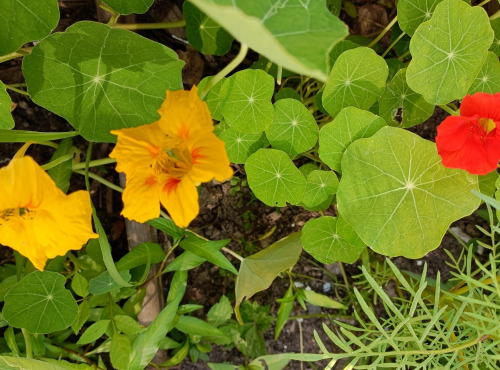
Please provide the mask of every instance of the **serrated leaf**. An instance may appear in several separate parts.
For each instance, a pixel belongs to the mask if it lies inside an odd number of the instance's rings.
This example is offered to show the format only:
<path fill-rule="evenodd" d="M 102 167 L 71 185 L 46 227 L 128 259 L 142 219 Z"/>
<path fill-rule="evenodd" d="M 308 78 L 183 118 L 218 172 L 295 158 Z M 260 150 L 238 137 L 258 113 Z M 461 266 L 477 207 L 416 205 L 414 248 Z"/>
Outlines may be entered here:
<path fill-rule="evenodd" d="M 107 329 L 110 323 L 110 320 L 99 320 L 87 328 L 83 334 L 80 337 L 76 344 L 80 345 L 87 344 L 95 341 L 103 336 Z"/>
<path fill-rule="evenodd" d="M 58 2 L 54 0 L 3 0 L 1 4 L 0 23 L 0 56 L 8 54 L 17 50 L 24 44 L 30 41 L 39 40 L 50 34 L 51 31 L 57 26 L 59 19 L 59 13 Z"/>
<path fill-rule="evenodd" d="M 161 262 L 164 258 L 165 254 L 163 250 L 159 244 L 147 242 L 146 243 L 142 243 L 134 248 L 119 260 L 116 264 L 116 268 L 120 271 L 125 270 L 129 270 L 136 267 L 149 264 L 150 265 Z"/>
<path fill-rule="evenodd" d="M 130 317 L 125 315 L 118 315 L 113 317 L 113 319 L 118 330 L 119 330 L 123 333 L 129 336 L 135 335 L 141 332 L 143 329 L 138 323 L 137 321 Z"/>
<path fill-rule="evenodd" d="M 225 0 L 190 0 L 195 5 L 221 25 L 238 40 L 269 59 L 275 63 L 299 74 L 306 75 L 325 81 L 327 73 L 327 61 L 328 53 L 332 46 L 347 36 L 347 27 L 337 18 L 330 13 L 324 1 L 303 1 L 299 0 L 281 1 L 258 0 L 234 2 L 229 2 Z"/>
<path fill-rule="evenodd" d="M 317 143 L 319 129 L 316 121 L 311 113 L 300 101 L 292 99 L 284 99 L 277 101 L 274 105 L 274 117 L 272 123 L 266 130 L 266 135 L 273 148 L 281 150 L 293 157 L 310 149 Z"/>
<path fill-rule="evenodd" d="M 47 172 L 51 177 L 59 188 L 66 194 L 68 190 L 70 185 L 70 180 L 72 173 L 72 158 L 71 158 L 49 169 Z M 56 160 L 71 153 L 72 147 L 72 138 L 64 138 L 59 144 L 59 145 L 51 158 L 51 162 Z"/>
<path fill-rule="evenodd" d="M 126 370 L 128 369 L 130 353 L 131 349 L 131 344 L 129 339 L 126 335 L 120 334 L 114 334 L 111 339 L 110 356 L 111 363 L 115 369 Z"/>
<path fill-rule="evenodd" d="M 330 264 L 336 262 L 342 262 L 351 264 L 355 262 L 366 247 L 366 246 L 353 229 L 343 218 L 337 218 L 328 216 L 324 216 L 319 218 L 310 220 L 303 226 L 301 241 L 305 250 L 321 263 Z"/>
<path fill-rule="evenodd" d="M 379 114 L 389 124 L 394 126 L 409 127 L 422 123 L 434 113 L 435 106 L 429 103 L 419 94 L 410 89 L 406 81 L 406 69 L 401 69 L 396 74 L 389 84 L 379 100 Z"/>
<path fill-rule="evenodd" d="M 141 14 L 146 12 L 152 4 L 153 4 L 154 0 L 107 0 L 103 1 L 108 5 L 114 10 L 120 14 L 124 15 L 128 15 L 133 13 L 137 14 Z"/>
<path fill-rule="evenodd" d="M 233 163 L 244 164 L 250 155 L 259 149 L 265 146 L 267 142 L 266 136 L 263 132 L 254 134 L 239 131 L 231 127 L 223 131 L 219 136 L 220 139 L 225 142 L 229 160 Z"/>
<path fill-rule="evenodd" d="M 445 104 L 453 100 L 464 98 L 487 56 L 487 52 L 493 40 L 493 32 L 490 25 L 487 13 L 482 8 L 470 6 L 460 0 L 445 0 L 437 6 L 431 19 L 421 24 L 411 39 L 410 48 L 412 59 L 407 69 L 407 82 L 411 89 L 420 94 L 431 104 Z"/>
<path fill-rule="evenodd" d="M 306 181 L 306 189 L 302 199 L 302 203 L 309 208 L 315 207 L 323 203 L 332 197 L 336 192 L 339 182 L 336 174 L 332 171 L 326 171 L 316 170 L 308 174 Z"/>
<path fill-rule="evenodd" d="M 478 190 L 477 176 L 470 175 L 466 171 L 446 168 L 442 164 L 434 143 L 427 141 L 412 133 L 398 128 L 384 127 L 370 138 L 359 140 L 350 145 L 343 157 L 342 162 L 343 175 L 337 193 L 339 214 L 353 227 L 362 240 L 376 252 L 389 256 L 403 256 L 409 258 L 420 258 L 437 247 L 452 222 L 473 212 L 479 206 L 479 199 L 472 194 L 470 190 Z"/>
<path fill-rule="evenodd" d="M 272 122 L 274 114 L 274 110 L 271 101 L 274 91 L 274 79 L 262 70 L 252 70 L 248 69 L 236 73 L 227 79 L 223 85 L 220 94 L 225 97 L 221 110 L 225 120 L 228 125 L 240 131 L 250 133 L 259 133 L 265 130 Z"/>
<path fill-rule="evenodd" d="M 47 271 L 36 271 L 27 275 L 19 281 L 17 285 L 11 288 L 5 297 L 5 304 L 2 312 L 5 320 L 12 326 L 25 329 L 31 333 L 35 333 L 44 334 L 67 328 L 71 325 L 78 313 L 78 306 L 70 291 L 64 287 L 66 280 L 61 274 Z"/>
<path fill-rule="evenodd" d="M 217 303 L 212 306 L 207 314 L 207 321 L 216 327 L 218 327 L 225 323 L 231 319 L 233 309 L 229 300 L 224 294 L 220 299 L 218 303 Z"/>
<path fill-rule="evenodd" d="M 180 316 L 178 321 L 175 326 L 176 329 L 184 333 L 191 335 L 197 335 L 205 337 L 211 337 L 224 336 L 223 332 L 221 331 L 211 324 L 195 317 L 189 316 Z"/>
<path fill-rule="evenodd" d="M 492 20 L 491 21 L 491 26 L 494 31 L 494 39 L 492 44 L 489 50 L 493 52 L 498 56 L 500 56 L 500 18 L 496 18 Z"/>
<path fill-rule="evenodd" d="M 333 118 L 345 107 L 352 106 L 362 109 L 368 109 L 381 95 L 384 91 L 388 74 L 388 67 L 383 58 L 376 54 L 372 49 L 365 47 L 360 47 L 348 50 L 341 54 L 336 61 L 328 78 L 323 94 L 322 101 L 324 107 Z"/>
<path fill-rule="evenodd" d="M 306 180 L 290 159 L 287 154 L 279 150 L 273 149 L 259 149 L 256 153 L 252 154 L 248 159 L 245 165 L 245 169 L 249 186 L 257 198 L 267 205 L 281 207 L 286 206 L 286 203 L 297 204 L 300 202 L 305 189 Z"/>
<path fill-rule="evenodd" d="M 71 287 L 74 292 L 81 297 L 86 297 L 88 294 L 88 286 L 89 284 L 87 280 L 84 276 L 79 273 L 76 273 L 73 277 L 71 281 Z"/>
<path fill-rule="evenodd" d="M 227 53 L 231 47 L 233 41 L 233 37 L 211 18 L 189 2 L 184 2 L 183 7 L 183 14 L 186 20 L 186 33 L 189 43 L 196 49 L 204 54 L 211 55 L 223 55 Z"/>
<path fill-rule="evenodd" d="M 353 107 L 349 107 L 342 110 L 333 121 L 323 126 L 319 135 L 319 148 L 318 153 L 322 161 L 335 171 L 340 172 L 341 168 L 341 158 L 346 148 L 354 141 L 362 138 L 371 136 L 386 124 L 383 119 L 370 112 Z"/>
<path fill-rule="evenodd" d="M 63 33 L 56 33 L 41 41 L 23 61 L 23 71 L 31 98 L 39 105 L 65 118 L 83 136 L 90 141 L 104 141 L 113 142 L 117 138 L 108 132 L 113 129 L 136 126 L 155 121 L 158 117 L 157 110 L 164 99 L 166 90 L 176 90 L 182 88 L 181 69 L 184 63 L 178 59 L 176 54 L 167 47 L 126 30 L 114 29 L 99 23 L 84 21 L 72 25 Z"/>
<path fill-rule="evenodd" d="M 478 92 L 482 92 L 491 94 L 495 94 L 500 91 L 500 63 L 497 56 L 493 52 L 488 52 L 487 58 L 483 64 L 479 73 L 476 77 L 471 86 L 468 93 L 471 95 Z"/>
<path fill-rule="evenodd" d="M 15 124 L 11 114 L 11 100 L 10 96 L 6 91 L 5 85 L 0 80 L 0 129 L 9 129 L 14 128 Z"/>
<path fill-rule="evenodd" d="M 235 302 L 235 311 L 239 322 L 242 322 L 239 312 L 239 307 L 244 298 L 248 299 L 256 293 L 268 288 L 279 273 L 289 268 L 294 266 L 300 256 L 302 250 L 302 246 L 300 240 L 300 232 L 295 232 L 257 253 L 243 259 L 236 282 L 235 291 L 236 295 Z"/>
<path fill-rule="evenodd" d="M 189 235 L 188 237 L 181 241 L 180 245 L 183 249 L 192 253 L 210 262 L 235 274 L 237 274 L 237 271 L 231 263 L 219 250 L 224 246 L 228 244 L 230 240 L 229 239 L 214 241 L 209 241 L 201 239 L 193 235 Z"/>
<path fill-rule="evenodd" d="M 108 271 L 104 271 L 104 272 L 89 281 L 89 287 L 88 289 L 90 294 L 97 295 L 104 294 L 110 292 L 113 290 L 123 287 L 115 281 Z M 119 271 L 119 275 L 121 276 L 124 281 L 128 282 L 131 278 L 130 272 L 127 270 L 123 271 Z"/>
<path fill-rule="evenodd" d="M 203 100 L 207 103 L 209 109 L 214 120 L 221 121 L 223 120 L 222 110 L 221 109 L 225 96 L 221 94 L 221 90 L 226 78 L 223 78 L 215 84 L 207 93 Z M 207 85 L 214 76 L 209 76 L 201 80 L 198 86 L 198 92 L 200 96 L 203 93 Z"/>

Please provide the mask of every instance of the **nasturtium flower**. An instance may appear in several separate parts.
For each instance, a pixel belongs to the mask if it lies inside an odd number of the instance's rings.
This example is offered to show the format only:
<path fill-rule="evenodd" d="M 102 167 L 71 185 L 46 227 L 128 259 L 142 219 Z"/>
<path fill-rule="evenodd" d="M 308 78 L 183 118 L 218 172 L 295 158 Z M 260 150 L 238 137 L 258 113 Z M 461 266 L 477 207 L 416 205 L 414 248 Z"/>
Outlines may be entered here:
<path fill-rule="evenodd" d="M 0 188 L 2 193 L 0 197 L 0 244 L 10 247 L 29 259 L 37 269 L 43 270 L 47 260 L 59 256 L 64 255 L 70 250 L 80 249 L 89 239 L 99 237 L 92 231 L 91 220 L 92 212 L 89 193 L 85 191 L 77 191 L 69 195 L 64 194 L 46 172 L 30 156 L 18 157 L 13 158 L 8 165 L 0 169 Z"/>
<path fill-rule="evenodd" d="M 436 142 L 438 153 L 441 157 L 443 165 L 450 168 L 461 168 L 472 174 L 483 175 L 497 169 L 500 158 L 500 93 L 495 94 L 477 93 L 473 95 L 468 95 L 464 98 L 460 107 L 460 116 L 449 116 L 441 123 L 437 130 Z"/>
<path fill-rule="evenodd" d="M 197 94 L 197 88 L 193 87 L 190 91 L 167 91 L 166 99 L 158 111 L 161 118 L 154 123 L 132 128 L 110 131 L 117 136 L 117 143 L 110 156 L 118 161 L 116 170 L 126 174 L 126 184 L 123 196 L 124 208 L 122 214 L 127 218 L 141 223 L 160 216 L 160 203 L 165 207 L 174 222 L 180 227 L 187 227 L 199 212 L 197 185 L 215 179 L 221 182 L 230 178 L 233 174 L 224 144 L 213 132 L 213 122 L 206 103 L 200 100 Z"/>

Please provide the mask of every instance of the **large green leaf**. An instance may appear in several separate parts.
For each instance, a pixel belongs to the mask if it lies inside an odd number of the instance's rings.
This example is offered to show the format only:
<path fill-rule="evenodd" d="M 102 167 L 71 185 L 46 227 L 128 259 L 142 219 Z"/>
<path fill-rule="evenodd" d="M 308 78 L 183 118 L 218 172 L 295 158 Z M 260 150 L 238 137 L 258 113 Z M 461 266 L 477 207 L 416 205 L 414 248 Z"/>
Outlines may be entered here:
<path fill-rule="evenodd" d="M 105 0 L 104 2 L 117 12 L 123 15 L 126 15 L 134 13 L 139 14 L 145 13 L 153 3 L 154 0 Z"/>
<path fill-rule="evenodd" d="M 353 106 L 362 109 L 368 109 L 380 96 L 384 91 L 388 74 L 388 67 L 383 58 L 376 54 L 372 49 L 365 47 L 360 47 L 343 52 L 337 59 L 328 78 L 323 94 L 322 101 L 324 107 L 333 118 L 344 108 L 348 106 Z"/>
<path fill-rule="evenodd" d="M 419 94 L 410 89 L 406 81 L 406 69 L 401 69 L 395 75 L 389 84 L 378 102 L 379 104 L 379 114 L 389 124 L 404 127 L 410 127 L 422 123 L 431 116 L 434 111 L 435 105 L 429 103 Z"/>
<path fill-rule="evenodd" d="M 445 104 L 453 100 L 464 98 L 487 56 L 487 52 L 493 40 L 493 34 L 487 14 L 484 9 L 477 7 L 472 7 L 460 0 L 445 0 L 437 6 L 431 19 L 421 24 L 411 39 L 410 50 L 413 58 L 407 69 L 407 82 L 411 89 L 420 94 L 431 104 Z"/>
<path fill-rule="evenodd" d="M 258 292 L 268 288 L 279 273 L 295 265 L 302 251 L 302 246 L 300 240 L 300 232 L 296 232 L 273 244 L 267 248 L 257 253 L 243 259 L 236 282 L 235 291 L 236 295 L 235 300 L 235 310 L 237 318 L 241 323 L 241 318 L 239 314 L 239 307 L 244 298 L 249 298 Z"/>
<path fill-rule="evenodd" d="M 492 52 L 488 52 L 488 56 L 483 64 L 479 73 L 476 77 L 471 86 L 469 90 L 468 94 L 473 94 L 477 92 L 482 92 L 492 94 L 494 94 L 500 91 L 500 63 L 497 56 Z"/>
<path fill-rule="evenodd" d="M 31 97 L 38 104 L 67 119 L 71 125 L 77 129 L 80 134 L 90 141 L 114 141 L 115 137 L 109 133 L 110 130 L 142 125 L 158 119 L 157 110 L 164 99 L 166 90 L 176 90 L 182 88 L 181 77 L 182 62 L 173 51 L 160 44 L 144 38 L 130 31 L 114 29 L 102 24 L 84 21 L 75 24 L 62 33 L 56 33 L 40 42 L 23 61 L 23 70 Z"/>
<path fill-rule="evenodd" d="M 248 183 L 251 189 L 257 197 L 264 203 L 270 206 L 276 206 L 281 207 L 286 206 L 286 203 L 296 204 L 300 202 L 305 189 L 306 181 L 304 177 L 296 167 L 286 153 L 275 149 L 260 149 L 250 156 L 245 164 L 245 168 L 248 178 Z"/>
<path fill-rule="evenodd" d="M 449 226 L 452 222 L 473 212 L 479 205 L 479 200 L 470 191 L 478 189 L 478 178 L 462 170 L 445 168 L 442 164 L 434 143 L 427 141 L 412 133 L 398 128 L 384 127 L 370 138 L 358 140 L 349 146 L 342 159 L 343 174 L 337 193 L 339 214 L 350 224 L 365 243 L 377 252 L 389 256 L 404 256 L 408 258 L 420 258 L 437 247 Z"/>
<path fill-rule="evenodd" d="M 59 10 L 57 0 L 2 0 L 0 4 L 0 56 L 13 52 L 29 41 L 40 40 L 49 34 L 57 26 L 59 19 Z"/>
<path fill-rule="evenodd" d="M 443 0 L 399 0 L 397 4 L 397 8 L 398 22 L 402 30 L 409 35 L 413 35 L 418 26 L 423 22 L 430 20 L 437 4 Z"/>
<path fill-rule="evenodd" d="M 78 314 L 78 306 L 70 291 L 64 287 L 66 280 L 61 274 L 47 271 L 36 271 L 29 274 L 19 281 L 17 285 L 10 289 L 5 298 L 5 304 L 3 310 L 4 319 L 12 326 L 26 329 L 30 332 L 43 334 L 52 332 L 66 328 L 70 326 Z"/>
<path fill-rule="evenodd" d="M 265 134 L 263 132 L 254 134 L 239 131 L 231 127 L 220 133 L 219 138 L 225 142 L 229 160 L 233 163 L 237 163 L 241 164 L 245 163 L 249 156 L 257 150 L 263 147 L 267 144 L 268 145 Z"/>
<path fill-rule="evenodd" d="M 14 128 L 15 124 L 11 114 L 11 99 L 9 95 L 6 91 L 5 85 L 0 81 L 0 129 L 9 129 Z"/>
<path fill-rule="evenodd" d="M 282 0 L 237 0 L 233 1 L 223 0 L 189 0 L 226 29 L 238 40 L 266 57 L 273 62 L 297 73 L 313 77 L 326 82 L 328 53 L 332 46 L 347 36 L 347 27 L 336 17 L 329 12 L 324 1 Z"/>
<path fill-rule="evenodd" d="M 323 263 L 330 264 L 338 261 L 351 264 L 357 260 L 366 246 L 356 233 L 352 227 L 342 218 L 324 216 L 319 218 L 310 220 L 303 226 L 301 240 L 305 251 L 312 255 L 317 260 Z"/>
<path fill-rule="evenodd" d="M 334 120 L 322 127 L 319 136 L 319 155 L 322 161 L 335 171 L 340 172 L 341 168 L 341 158 L 346 148 L 353 142 L 358 139 L 368 137 L 372 135 L 386 124 L 384 120 L 370 112 L 353 107 L 349 107 L 342 110 Z"/>
<path fill-rule="evenodd" d="M 496 18 L 492 20 L 491 21 L 491 26 L 494 31 L 494 40 L 490 48 L 490 50 L 496 54 L 498 56 L 500 56 L 500 18 Z"/>

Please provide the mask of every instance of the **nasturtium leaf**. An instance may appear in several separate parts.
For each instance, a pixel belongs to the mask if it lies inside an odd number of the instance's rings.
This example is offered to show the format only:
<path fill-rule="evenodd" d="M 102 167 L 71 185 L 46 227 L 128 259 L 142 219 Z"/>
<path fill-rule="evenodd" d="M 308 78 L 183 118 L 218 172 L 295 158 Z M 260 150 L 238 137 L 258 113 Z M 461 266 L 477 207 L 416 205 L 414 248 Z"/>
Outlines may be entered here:
<path fill-rule="evenodd" d="M 133 14 L 131 13 L 140 14 L 145 13 L 153 3 L 155 0 L 106 0 L 104 2 L 117 12 L 123 15 Z"/>
<path fill-rule="evenodd" d="M 326 171 L 316 170 L 308 174 L 306 181 L 306 188 L 301 202 L 307 207 L 315 207 L 323 203 L 329 198 L 331 201 L 331 196 L 336 193 L 339 182 L 337 176 L 333 171 Z"/>
<path fill-rule="evenodd" d="M 225 130 L 230 128 L 228 124 L 224 121 L 222 121 L 219 123 L 214 125 L 214 131 L 213 131 L 215 135 L 219 137 L 222 133 Z"/>
<path fill-rule="evenodd" d="M 482 175 L 478 176 L 479 186 L 479 191 L 483 194 L 488 196 L 493 197 L 496 190 L 496 182 L 500 180 L 500 177 L 497 171 L 493 171 L 485 175 Z"/>
<path fill-rule="evenodd" d="M 244 164 L 249 156 L 257 150 L 265 146 L 267 142 L 265 134 L 263 132 L 254 134 L 250 133 L 242 132 L 230 127 L 222 132 L 219 136 L 220 139 L 226 143 L 226 149 L 229 159 L 233 163 Z"/>
<path fill-rule="evenodd" d="M 317 143 L 319 129 L 315 119 L 311 113 L 301 102 L 294 99 L 284 99 L 277 101 L 274 105 L 274 118 L 271 124 L 265 131 L 267 138 L 273 148 L 281 150 L 285 152 L 291 156 L 295 156 L 312 148 Z"/>
<path fill-rule="evenodd" d="M 299 93 L 294 89 L 289 87 L 286 87 L 282 88 L 276 93 L 274 97 L 275 101 L 277 101 L 283 99 L 294 99 L 300 101 L 301 101 L 301 99 Z"/>
<path fill-rule="evenodd" d="M 67 119 L 72 126 L 89 141 L 113 141 L 117 138 L 109 132 L 110 130 L 142 125 L 154 121 L 158 118 L 157 110 L 165 98 L 165 90 L 176 90 L 182 88 L 181 71 L 183 64 L 173 51 L 162 45 L 129 31 L 111 28 L 105 25 L 93 22 L 83 21 L 75 24 L 62 33 L 56 33 L 41 41 L 23 61 L 23 70 L 31 97 L 39 105 Z"/>
<path fill-rule="evenodd" d="M 5 85 L 0 81 L 0 129 L 9 129 L 14 128 L 15 124 L 11 114 L 11 99 L 9 95 L 6 91 Z"/>
<path fill-rule="evenodd" d="M 107 293 L 119 288 L 123 287 L 115 281 L 108 271 L 104 271 L 104 272 L 89 281 L 89 286 L 88 290 L 90 294 L 98 295 Z M 127 282 L 131 279 L 130 271 L 126 270 L 124 271 L 120 271 L 119 273 L 123 280 Z"/>
<path fill-rule="evenodd" d="M 402 69 L 405 68 L 405 64 L 403 62 L 396 58 L 390 58 L 385 60 L 387 64 L 389 69 L 388 80 L 392 80 L 397 72 Z"/>
<path fill-rule="evenodd" d="M 211 88 L 203 99 L 206 102 L 211 113 L 212 118 L 218 121 L 222 121 L 223 119 L 221 108 L 224 98 L 221 94 L 221 90 L 226 78 L 223 78 L 219 81 Z M 198 91 L 199 95 L 203 93 L 208 83 L 214 76 L 209 76 L 201 80 L 198 86 Z"/>
<path fill-rule="evenodd" d="M 0 56 L 8 54 L 17 50 L 24 44 L 30 41 L 39 40 L 47 36 L 57 26 L 59 19 L 59 9 L 57 0 L 3 0 L 0 5 L 1 10 L 0 15 Z"/>
<path fill-rule="evenodd" d="M 478 73 L 487 56 L 487 52 L 493 40 L 493 34 L 487 14 L 484 9 L 477 7 L 472 7 L 460 0 L 445 0 L 437 5 L 431 20 L 421 24 L 411 39 L 410 48 L 412 59 L 407 69 L 407 82 L 411 89 L 420 94 L 431 104 L 445 104 L 453 100 L 463 98 L 467 93 L 475 77 Z"/>
<path fill-rule="evenodd" d="M 313 162 L 309 162 L 299 167 L 299 170 L 306 179 L 308 175 L 315 170 L 319 170 L 319 167 Z"/>
<path fill-rule="evenodd" d="M 492 52 L 488 52 L 488 55 L 479 72 L 472 84 L 469 90 L 468 94 L 473 94 L 479 92 L 494 94 L 500 91 L 500 63 L 497 56 Z"/>
<path fill-rule="evenodd" d="M 338 261 L 351 264 L 357 260 L 366 246 L 353 229 L 342 217 L 337 218 L 328 216 L 324 216 L 319 218 L 310 220 L 303 226 L 301 239 L 304 250 L 310 254 L 317 260 L 323 263 L 330 264 Z"/>
<path fill-rule="evenodd" d="M 401 69 L 396 74 L 389 84 L 379 100 L 379 114 L 390 125 L 405 127 L 410 127 L 422 123 L 434 113 L 435 106 L 429 103 L 419 94 L 413 91 L 406 82 L 406 69 Z"/>
<path fill-rule="evenodd" d="M 434 143 L 427 141 L 412 133 L 399 128 L 384 127 L 370 138 L 358 140 L 349 146 L 342 159 L 343 175 L 337 191 L 337 197 L 339 214 L 353 227 L 362 240 L 376 252 L 389 256 L 403 256 L 409 258 L 419 258 L 438 247 L 443 236 L 452 222 L 473 212 L 479 205 L 479 200 L 470 190 L 478 190 L 477 176 L 473 176 L 462 170 L 445 168 L 442 164 Z"/>
<path fill-rule="evenodd" d="M 240 131 L 251 133 L 258 133 L 264 131 L 271 123 L 273 119 L 274 111 L 271 101 L 274 91 L 274 79 L 262 70 L 251 70 L 247 69 L 236 73 L 225 81 L 220 93 L 226 96 L 222 105 L 222 113 L 227 124 L 232 127 Z"/>
<path fill-rule="evenodd" d="M 235 313 L 241 324 L 241 317 L 239 313 L 239 307 L 244 298 L 248 299 L 256 293 L 268 288 L 279 273 L 295 265 L 299 258 L 302 250 L 302 245 L 300 241 L 301 232 L 291 234 L 261 251 L 243 259 L 235 285 Z"/>
<path fill-rule="evenodd" d="M 383 58 L 376 54 L 372 49 L 365 47 L 360 47 L 348 50 L 341 54 L 336 61 L 329 76 L 324 90 L 322 99 L 324 107 L 333 118 L 344 108 L 348 106 L 354 106 L 361 109 L 368 109 L 380 96 L 384 91 L 388 74 L 388 67 Z"/>
<path fill-rule="evenodd" d="M 211 55 L 223 55 L 228 52 L 233 41 L 233 37 L 211 18 L 198 9 L 197 7 L 186 1 L 183 5 L 183 14 L 186 20 L 186 33 L 189 43 L 196 49 L 204 54 Z"/>
<path fill-rule="evenodd" d="M 491 26 L 494 32 L 494 39 L 492 44 L 489 50 L 493 52 L 498 56 L 500 56 L 500 18 L 496 18 L 492 20 L 491 21 Z"/>
<path fill-rule="evenodd" d="M 301 201 L 305 188 L 306 182 L 305 178 L 295 166 L 287 154 L 282 151 L 274 149 L 260 149 L 250 156 L 245 165 L 245 170 L 247 174 L 248 183 L 255 196 L 267 205 L 281 207 L 286 206 L 286 203 L 296 204 Z"/>
<path fill-rule="evenodd" d="M 278 77 L 278 65 L 270 61 L 266 58 L 261 56 L 261 57 L 248 68 L 253 69 L 259 69 L 264 71 L 275 79 Z M 286 69 L 281 66 L 281 74 L 282 78 L 285 78 L 291 76 L 296 74 Z"/>
<path fill-rule="evenodd" d="M 398 22 L 400 27 L 403 31 L 411 36 L 413 35 L 420 24 L 431 19 L 432 15 L 437 4 L 443 0 L 399 0 L 397 4 L 397 8 Z"/>
<path fill-rule="evenodd" d="M 342 110 L 333 121 L 328 123 L 322 127 L 319 136 L 319 148 L 318 153 L 322 161 L 332 169 L 338 172 L 341 172 L 341 158 L 346 148 L 353 142 L 358 139 L 368 137 L 372 135 L 385 125 L 384 119 L 370 112 L 353 107 L 347 107 Z"/>
<path fill-rule="evenodd" d="M 348 34 L 346 25 L 330 13 L 324 1 L 312 1 L 292 0 L 286 1 L 254 0 L 250 1 L 240 0 L 235 1 L 219 0 L 190 0 L 195 5 L 221 25 L 238 40 L 269 59 L 273 62 L 299 74 L 310 76 L 322 81 L 326 81 L 328 53 L 332 46 L 344 38 Z"/>
<path fill-rule="evenodd" d="M 347 50 L 354 49 L 360 47 L 360 45 L 352 41 L 348 40 L 342 40 L 333 47 L 329 53 L 329 67 L 331 71 L 331 69 L 338 58 L 341 54 Z"/>
<path fill-rule="evenodd" d="M 47 271 L 36 271 L 27 275 L 17 283 L 18 284 L 9 290 L 5 297 L 5 304 L 2 312 L 5 320 L 12 326 L 25 329 L 31 333 L 35 333 L 44 334 L 67 328 L 72 324 L 78 313 L 78 306 L 70 291 L 64 287 L 66 280 L 61 274 Z"/>

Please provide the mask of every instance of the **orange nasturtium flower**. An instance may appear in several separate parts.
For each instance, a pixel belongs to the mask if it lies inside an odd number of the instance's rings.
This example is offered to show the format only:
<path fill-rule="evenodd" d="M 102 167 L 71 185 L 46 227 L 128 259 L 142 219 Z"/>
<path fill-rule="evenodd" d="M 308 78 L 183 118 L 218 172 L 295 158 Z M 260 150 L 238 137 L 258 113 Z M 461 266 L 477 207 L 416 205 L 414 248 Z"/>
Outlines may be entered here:
<path fill-rule="evenodd" d="M 99 237 L 92 231 L 91 220 L 92 211 L 88 191 L 77 191 L 69 195 L 64 194 L 45 171 L 29 156 L 13 158 L 8 165 L 0 169 L 0 188 L 2 193 L 0 199 L 0 244 L 11 247 L 30 260 L 37 269 L 43 270 L 47 260 L 59 256 L 64 255 L 70 250 L 80 249 L 89 239 Z"/>
<path fill-rule="evenodd" d="M 126 185 L 123 195 L 124 208 L 122 214 L 127 218 L 141 223 L 160 216 L 160 203 L 166 208 L 175 223 L 180 227 L 187 227 L 199 212 L 197 185 L 215 179 L 222 182 L 230 178 L 233 174 L 224 144 L 213 132 L 213 122 L 206 103 L 200 100 L 197 94 L 197 89 L 194 85 L 191 91 L 167 91 L 166 99 L 158 111 L 161 118 L 154 123 L 137 127 L 111 131 L 118 136 L 117 143 L 110 156 L 118 161 L 116 170 L 126 174 Z"/>

